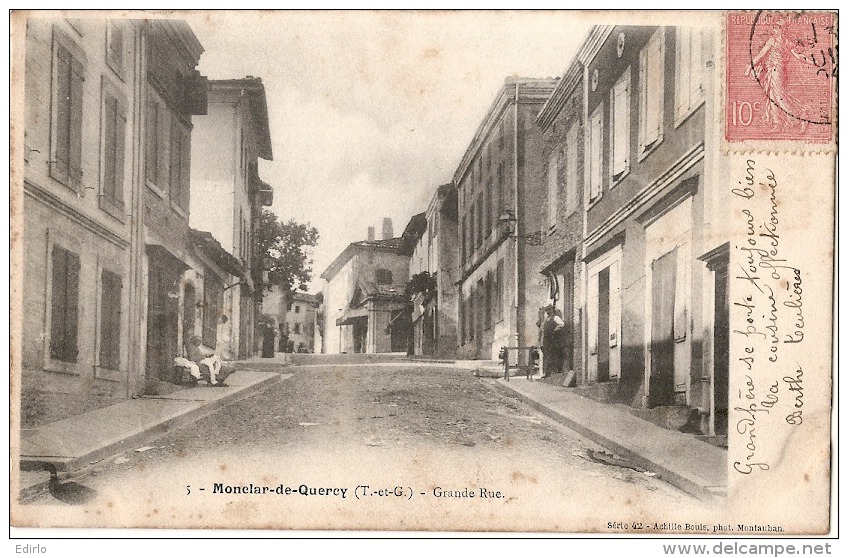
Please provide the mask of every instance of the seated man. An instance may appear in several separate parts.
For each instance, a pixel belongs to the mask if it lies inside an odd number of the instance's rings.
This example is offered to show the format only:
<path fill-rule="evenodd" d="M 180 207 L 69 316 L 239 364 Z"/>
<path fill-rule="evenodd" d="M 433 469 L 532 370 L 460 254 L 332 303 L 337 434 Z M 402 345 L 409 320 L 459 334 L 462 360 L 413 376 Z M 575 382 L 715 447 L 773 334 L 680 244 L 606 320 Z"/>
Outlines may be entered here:
<path fill-rule="evenodd" d="M 224 366 L 219 356 L 215 355 L 213 351 L 203 346 L 201 338 L 197 336 L 192 336 L 190 340 L 185 343 L 186 354 L 187 358 L 184 359 L 179 357 L 175 360 L 176 364 L 189 368 L 191 375 L 197 380 L 203 379 L 210 385 L 221 387 L 226 387 L 225 380 L 229 376 L 236 371 L 232 366 Z"/>

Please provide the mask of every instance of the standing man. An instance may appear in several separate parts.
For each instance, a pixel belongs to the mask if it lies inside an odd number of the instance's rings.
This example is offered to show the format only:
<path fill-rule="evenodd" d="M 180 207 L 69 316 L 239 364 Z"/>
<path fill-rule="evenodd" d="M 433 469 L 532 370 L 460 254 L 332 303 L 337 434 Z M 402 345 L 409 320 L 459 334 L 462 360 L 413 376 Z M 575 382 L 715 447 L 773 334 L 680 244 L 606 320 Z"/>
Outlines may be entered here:
<path fill-rule="evenodd" d="M 543 378 L 549 377 L 554 373 L 558 373 L 562 371 L 564 344 L 564 321 L 553 305 L 549 305 L 545 309 L 546 316 L 542 328 L 542 347 L 544 356 L 543 371 Z"/>

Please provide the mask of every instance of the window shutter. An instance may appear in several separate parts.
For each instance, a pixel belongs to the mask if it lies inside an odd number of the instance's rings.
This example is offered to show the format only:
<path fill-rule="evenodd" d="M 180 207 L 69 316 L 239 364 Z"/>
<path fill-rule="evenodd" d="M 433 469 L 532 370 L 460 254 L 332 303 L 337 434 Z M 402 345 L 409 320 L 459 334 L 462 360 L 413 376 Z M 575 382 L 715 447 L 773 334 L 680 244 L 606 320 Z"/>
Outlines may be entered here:
<path fill-rule="evenodd" d="M 182 145 L 182 140 L 180 127 L 175 122 L 171 122 L 170 135 L 170 153 L 169 176 L 169 192 L 172 201 L 181 206 L 182 194 L 181 190 L 182 186 L 181 169 Z"/>
<path fill-rule="evenodd" d="M 703 30 L 699 29 L 690 30 L 691 40 L 691 66 L 690 95 L 690 108 L 694 107 L 702 98 L 704 94 L 704 81 L 703 77 L 705 68 L 705 63 L 703 53 Z"/>
<path fill-rule="evenodd" d="M 66 318 L 65 314 L 67 289 L 66 282 L 68 278 L 67 269 L 67 251 L 55 245 L 52 250 L 51 307 L 50 358 L 60 360 L 64 358 L 65 334 L 65 324 Z"/>
<path fill-rule="evenodd" d="M 549 226 L 553 226 L 556 224 L 557 212 L 557 185 L 558 165 L 557 156 L 558 152 L 554 151 L 549 156 L 547 172 L 548 177 L 548 216 Z"/>
<path fill-rule="evenodd" d="M 588 298 L 589 302 L 588 313 L 588 337 L 589 355 L 595 355 L 598 353 L 598 323 L 599 287 L 598 274 L 596 273 L 589 277 L 588 292 Z"/>
<path fill-rule="evenodd" d="M 617 347 L 620 343 L 621 305 L 621 298 L 620 287 L 621 283 L 620 268 L 620 263 L 616 261 L 609 266 L 609 318 L 610 322 L 609 329 L 610 334 L 609 343 L 609 347 Z"/>
<path fill-rule="evenodd" d="M 603 107 L 601 106 L 596 111 L 592 118 L 591 124 L 590 143 L 590 151 L 591 155 L 590 166 L 590 199 L 595 199 L 600 193 L 602 174 L 601 170 L 603 161 L 602 139 L 603 133 L 602 125 L 603 123 Z"/>
<path fill-rule="evenodd" d="M 157 183 L 157 176 L 158 166 L 157 162 L 158 150 L 158 106 L 154 99 L 152 94 L 148 94 L 147 110 L 145 158 L 145 173 L 146 181 L 155 184 Z"/>
<path fill-rule="evenodd" d="M 629 99 L 627 82 L 625 77 L 625 80 L 618 83 L 613 90 L 613 127 L 612 131 L 613 137 L 613 154 L 612 175 L 616 176 L 626 171 L 628 167 L 629 135 L 629 114 L 628 99 Z"/>
<path fill-rule="evenodd" d="M 686 263 L 686 258 L 682 257 L 686 250 L 684 246 L 678 246 L 676 258 L 676 276 L 674 310 L 673 337 L 676 342 L 680 342 L 686 339 L 688 329 L 687 324 L 687 287 L 688 271 Z"/>
<path fill-rule="evenodd" d="M 71 57 L 69 53 L 64 47 L 57 45 L 56 50 L 56 62 L 57 66 L 56 75 L 56 109 L 55 136 L 54 163 L 56 171 L 65 177 L 69 177 L 71 134 L 71 80 Z"/>
<path fill-rule="evenodd" d="M 190 159 L 191 155 L 190 140 L 190 135 L 186 130 L 181 130 L 182 139 L 181 144 L 182 150 L 180 164 L 182 169 L 180 174 L 182 182 L 180 188 L 181 194 L 180 206 L 188 213 L 190 206 Z"/>
<path fill-rule="evenodd" d="M 83 100 L 83 92 L 84 72 L 82 64 L 71 57 L 71 64 L 70 93 L 71 97 L 70 112 L 69 149 L 68 155 L 69 171 L 71 182 L 78 185 L 82 178 L 81 158 L 82 138 Z"/>
<path fill-rule="evenodd" d="M 659 30 L 648 43 L 647 84 L 647 126 L 645 142 L 646 147 L 659 139 L 662 123 L 663 99 L 663 83 L 662 34 Z"/>
<path fill-rule="evenodd" d="M 67 257 L 66 307 L 65 321 L 64 360 L 71 362 L 77 362 L 78 348 L 78 320 L 80 260 L 78 255 L 66 251 Z"/>
<path fill-rule="evenodd" d="M 117 113 L 117 102 L 115 98 L 108 94 L 104 94 L 103 127 L 103 147 L 104 151 L 103 158 L 103 190 L 102 194 L 109 202 L 114 203 L 116 198 L 116 163 L 117 147 L 116 143 Z"/>
<path fill-rule="evenodd" d="M 676 97 L 676 114 L 680 115 L 686 112 L 690 108 L 690 104 L 692 80 L 694 69 L 691 64 L 693 51 L 692 48 L 693 30 L 690 28 L 678 28 L 678 43 L 677 47 L 678 57 L 676 63 L 678 75 Z"/>
<path fill-rule="evenodd" d="M 126 122 L 126 108 L 120 103 L 116 102 L 115 135 L 115 173 L 113 201 L 117 207 L 123 210 L 124 204 L 123 186 L 124 180 L 125 148 Z"/>
<path fill-rule="evenodd" d="M 169 173 L 168 161 L 166 156 L 167 152 L 167 148 L 170 142 L 168 116 L 163 105 L 159 103 L 156 104 L 157 118 L 157 134 L 155 147 L 157 152 L 156 161 L 157 166 L 156 173 L 156 184 L 161 189 L 166 189 L 168 183 Z"/>
<path fill-rule="evenodd" d="M 578 203 L 578 177 L 577 173 L 578 169 L 578 143 L 579 134 L 578 125 L 574 124 L 568 132 L 566 141 L 568 153 L 566 159 L 566 174 L 567 178 L 566 187 L 567 214 L 571 214 L 577 207 Z"/>

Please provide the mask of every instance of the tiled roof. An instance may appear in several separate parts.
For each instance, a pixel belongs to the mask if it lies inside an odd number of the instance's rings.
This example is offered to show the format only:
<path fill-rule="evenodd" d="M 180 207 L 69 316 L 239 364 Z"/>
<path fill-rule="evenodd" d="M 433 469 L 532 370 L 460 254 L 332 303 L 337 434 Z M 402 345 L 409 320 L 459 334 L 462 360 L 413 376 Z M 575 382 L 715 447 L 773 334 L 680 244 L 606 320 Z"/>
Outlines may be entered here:
<path fill-rule="evenodd" d="M 201 250 L 217 265 L 230 274 L 238 277 L 242 276 L 243 271 L 241 263 L 235 256 L 224 250 L 220 243 L 215 239 L 211 233 L 190 228 L 189 233 L 190 241 Z"/>

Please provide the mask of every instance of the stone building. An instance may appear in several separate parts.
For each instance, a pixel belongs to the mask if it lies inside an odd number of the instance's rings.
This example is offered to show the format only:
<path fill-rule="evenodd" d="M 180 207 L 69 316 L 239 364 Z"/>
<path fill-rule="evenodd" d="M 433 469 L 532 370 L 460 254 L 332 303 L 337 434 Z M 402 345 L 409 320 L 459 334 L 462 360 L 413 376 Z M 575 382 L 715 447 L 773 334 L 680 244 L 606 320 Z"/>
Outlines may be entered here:
<path fill-rule="evenodd" d="M 368 240 L 351 243 L 330 265 L 320 276 L 325 282 L 323 292 L 325 309 L 324 316 L 324 350 L 329 354 L 350 353 L 369 353 L 406 352 L 408 344 L 409 314 L 404 294 L 409 272 L 409 257 L 397 253 L 402 238 L 394 238 L 391 219 L 384 219 L 383 239 L 374 240 L 374 229 L 370 227 Z"/>
<path fill-rule="evenodd" d="M 547 226 L 547 217 L 542 210 L 545 202 L 545 175 L 541 157 L 543 136 L 535 120 L 556 85 L 556 79 L 507 78 L 474 136 L 454 175 L 458 193 L 458 221 L 460 245 L 458 319 L 459 327 L 457 355 L 461 358 L 496 359 L 501 346 L 529 346 L 538 344 L 536 323 L 539 309 L 548 298 L 546 280 L 537 273 L 542 259 L 541 236 Z"/>
<path fill-rule="evenodd" d="M 216 349 L 226 358 L 245 358 L 253 354 L 256 317 L 260 298 L 256 283 L 261 277 L 261 263 L 253 254 L 255 234 L 254 225 L 261 207 L 272 205 L 273 189 L 259 178 L 258 159 L 273 160 L 265 92 L 261 79 L 248 76 L 242 79 L 214 80 L 208 84 L 208 115 L 195 120 L 194 138 L 192 150 L 192 204 L 191 223 L 194 228 L 210 232 L 224 250 L 240 260 L 241 272 L 233 283 L 222 286 L 223 304 L 218 320 L 224 324 L 219 338 L 220 348 Z"/>
<path fill-rule="evenodd" d="M 203 49 L 186 23 L 174 20 L 47 19 L 32 16 L 27 20 L 25 41 L 24 156 L 24 219 L 23 244 L 25 285 L 22 314 L 22 425 L 34 426 L 98 408 L 155 389 L 178 341 L 179 278 L 185 265 L 188 237 L 188 158 L 192 115 L 205 112 L 205 82 L 195 69 Z"/>
<path fill-rule="evenodd" d="M 399 253 L 410 257 L 409 270 L 410 281 L 407 291 L 411 305 L 412 339 L 411 354 L 452 358 L 456 357 L 457 334 L 457 290 L 455 284 L 458 278 L 457 189 L 451 184 L 439 186 L 431 199 L 426 212 L 417 215 L 412 218 L 404 231 Z"/>
<path fill-rule="evenodd" d="M 565 326 L 565 339 L 562 371 L 578 371 L 582 369 L 582 332 L 584 312 L 582 298 L 582 247 L 584 218 L 583 193 L 583 174 L 584 168 L 583 69 L 579 61 L 574 59 L 537 117 L 537 123 L 544 137 L 541 158 L 546 177 L 546 202 L 543 207 L 545 222 L 543 229 L 541 266 L 539 271 L 548 282 L 548 297 L 546 303 L 552 305 L 561 312 Z M 585 378 L 578 374 L 580 382 Z"/>
<path fill-rule="evenodd" d="M 593 29 L 576 59 L 583 68 L 584 125 L 584 235 L 581 253 L 585 311 L 582 382 L 588 395 L 632 405 L 645 417 L 671 427 L 685 427 L 708 434 L 725 434 L 727 405 L 727 241 L 711 233 L 723 206 L 719 175 L 715 171 L 719 149 L 709 144 L 720 135 L 713 128 L 716 99 L 714 71 L 717 39 L 697 28 L 600 26 Z"/>

